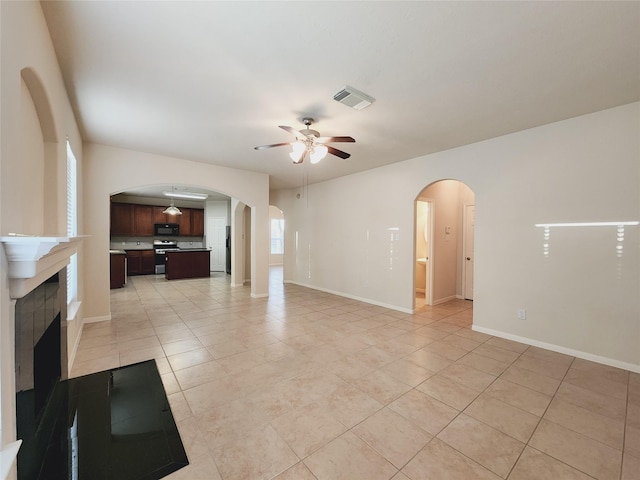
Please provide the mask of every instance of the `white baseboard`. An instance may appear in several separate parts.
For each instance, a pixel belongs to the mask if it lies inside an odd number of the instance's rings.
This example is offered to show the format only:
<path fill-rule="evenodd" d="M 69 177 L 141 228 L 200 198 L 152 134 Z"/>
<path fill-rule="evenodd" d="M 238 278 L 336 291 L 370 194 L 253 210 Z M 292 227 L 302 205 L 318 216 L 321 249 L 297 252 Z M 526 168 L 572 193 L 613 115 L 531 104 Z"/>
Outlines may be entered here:
<path fill-rule="evenodd" d="M 70 373 L 74 362 L 77 351 L 81 338 L 83 331 L 83 329 L 85 322 L 82 322 L 77 336 L 73 346 L 69 352 L 69 348 L 67 352 L 68 360 L 68 373 Z"/>
<path fill-rule="evenodd" d="M 458 297 L 457 295 L 454 295 L 450 296 L 439 299 L 432 301 L 432 306 L 438 305 L 444 303 L 457 299 Z"/>
<path fill-rule="evenodd" d="M 621 361 L 565 347 L 507 333 L 475 325 L 472 325 L 472 330 L 502 338 L 542 348 L 556 352 L 568 355 L 598 363 L 630 371 L 640 373 L 640 365 Z"/>
<path fill-rule="evenodd" d="M 408 309 L 394 305 L 392 305 L 370 299 L 352 295 L 342 292 L 321 288 L 303 283 L 290 280 L 283 280 L 283 283 L 289 283 L 316 290 L 355 300 L 374 305 L 410 314 L 414 313 L 412 309 Z"/>
<path fill-rule="evenodd" d="M 250 297 L 251 296 L 253 298 L 265 298 L 269 296 L 269 294 L 268 293 L 264 293 L 258 294 L 251 293 Z"/>
<path fill-rule="evenodd" d="M 105 321 L 108 321 L 112 319 L 111 314 L 108 314 L 108 315 L 92 317 L 88 317 L 84 318 L 83 323 L 84 324 L 89 323 L 93 323 Z"/>

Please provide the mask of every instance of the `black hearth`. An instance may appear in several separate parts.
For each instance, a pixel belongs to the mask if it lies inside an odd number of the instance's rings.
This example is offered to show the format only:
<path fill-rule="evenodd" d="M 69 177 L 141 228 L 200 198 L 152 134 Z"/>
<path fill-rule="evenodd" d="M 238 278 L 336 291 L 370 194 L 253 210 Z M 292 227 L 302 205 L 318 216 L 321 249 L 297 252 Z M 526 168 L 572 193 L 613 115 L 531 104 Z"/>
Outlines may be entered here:
<path fill-rule="evenodd" d="M 17 459 L 18 480 L 157 480 L 189 464 L 155 363 L 150 361 L 68 380 L 65 270 L 61 270 L 28 294 L 16 301 L 15 311 L 16 353 L 16 411 L 17 437 L 23 441 Z"/>

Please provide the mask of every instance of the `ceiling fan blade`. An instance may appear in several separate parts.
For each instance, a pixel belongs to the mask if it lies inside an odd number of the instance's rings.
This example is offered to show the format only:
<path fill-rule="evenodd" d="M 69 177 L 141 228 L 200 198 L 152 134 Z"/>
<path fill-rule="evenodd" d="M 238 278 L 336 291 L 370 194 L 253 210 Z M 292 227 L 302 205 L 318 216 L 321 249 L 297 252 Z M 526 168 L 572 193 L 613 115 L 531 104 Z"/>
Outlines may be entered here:
<path fill-rule="evenodd" d="M 301 139 L 304 140 L 304 135 L 300 133 L 300 132 L 289 126 L 280 126 L 278 127 L 290 133 L 296 137 L 297 139 Z"/>
<path fill-rule="evenodd" d="M 317 143 L 322 143 L 320 144 L 335 142 L 349 142 L 354 143 L 355 141 L 356 140 L 349 136 L 334 136 L 332 137 L 319 137 L 315 139 L 316 144 Z"/>
<path fill-rule="evenodd" d="M 351 156 L 350 154 L 327 145 L 328 153 L 339 157 L 345 159 L 349 158 Z"/>
<path fill-rule="evenodd" d="M 281 143 L 266 145 L 258 146 L 254 147 L 254 149 L 259 150 L 267 149 L 269 148 L 283 146 L 287 145 L 291 145 L 291 143 L 289 142 L 284 142 L 286 143 Z"/>

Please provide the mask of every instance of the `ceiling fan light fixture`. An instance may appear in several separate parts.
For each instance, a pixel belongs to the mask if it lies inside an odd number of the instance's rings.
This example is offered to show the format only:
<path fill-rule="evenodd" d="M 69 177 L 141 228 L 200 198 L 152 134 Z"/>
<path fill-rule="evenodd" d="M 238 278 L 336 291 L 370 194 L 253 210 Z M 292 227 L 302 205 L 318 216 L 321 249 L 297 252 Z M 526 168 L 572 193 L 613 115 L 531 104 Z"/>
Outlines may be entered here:
<path fill-rule="evenodd" d="M 295 164 L 300 163 L 303 159 L 306 152 L 306 145 L 301 142 L 296 142 L 292 144 L 293 151 L 289 155 L 292 160 Z"/>
<path fill-rule="evenodd" d="M 310 160 L 312 164 L 316 164 L 322 160 L 325 157 L 328 152 L 328 148 L 324 145 L 316 145 L 313 149 L 310 154 Z"/>
<path fill-rule="evenodd" d="M 301 153 L 291 152 L 289 155 L 295 165 L 296 164 L 301 163 L 305 152 L 304 151 Z"/>
<path fill-rule="evenodd" d="M 296 140 L 293 142 L 286 142 L 267 145 L 263 145 L 254 147 L 255 150 L 261 150 L 275 147 L 286 146 L 292 146 L 292 152 L 288 153 L 294 164 L 301 164 L 309 153 L 311 163 L 317 163 L 325 157 L 329 153 L 340 158 L 345 159 L 349 158 L 351 154 L 330 146 L 326 146 L 325 143 L 342 142 L 354 143 L 356 140 L 349 136 L 329 136 L 321 137 L 318 131 L 308 128 L 313 124 L 313 119 L 309 117 L 304 117 L 303 122 L 307 128 L 299 131 L 289 126 L 280 125 L 280 128 L 295 136 Z"/>

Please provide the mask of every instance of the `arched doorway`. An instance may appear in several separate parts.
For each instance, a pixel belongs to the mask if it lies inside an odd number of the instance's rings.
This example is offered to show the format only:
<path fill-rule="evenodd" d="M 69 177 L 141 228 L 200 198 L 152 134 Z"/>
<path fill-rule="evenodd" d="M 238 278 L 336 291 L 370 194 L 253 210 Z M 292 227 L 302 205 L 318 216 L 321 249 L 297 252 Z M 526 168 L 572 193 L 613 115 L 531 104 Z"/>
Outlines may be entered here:
<path fill-rule="evenodd" d="M 414 297 L 414 310 L 418 311 L 426 307 L 438 305 L 457 299 L 473 300 L 473 243 L 475 219 L 475 194 L 465 183 L 448 179 L 435 182 L 424 188 L 417 196 L 415 202 L 415 241 L 414 256 L 415 260 Z"/>

